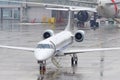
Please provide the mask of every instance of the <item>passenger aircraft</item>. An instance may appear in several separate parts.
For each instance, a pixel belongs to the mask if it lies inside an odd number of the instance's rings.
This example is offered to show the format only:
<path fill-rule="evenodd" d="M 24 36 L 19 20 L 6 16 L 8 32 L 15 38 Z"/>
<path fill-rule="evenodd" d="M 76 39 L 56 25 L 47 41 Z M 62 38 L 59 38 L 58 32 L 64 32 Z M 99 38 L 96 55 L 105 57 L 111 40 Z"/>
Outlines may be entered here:
<path fill-rule="evenodd" d="M 94 51 L 100 51 L 115 50 L 120 50 L 120 47 L 112 48 L 104 48 L 88 49 L 82 49 L 84 50 L 78 49 L 70 50 L 66 50 L 67 47 L 72 44 L 74 40 L 78 42 L 82 42 L 84 39 L 84 31 L 80 30 L 76 31 L 74 35 L 72 34 L 71 29 L 71 24 L 70 26 L 71 20 L 71 11 L 69 10 L 68 24 L 67 25 L 65 29 L 66 30 L 64 30 L 59 33 L 55 35 L 54 34 L 52 30 L 46 30 L 43 34 L 43 36 L 44 40 L 43 40 L 38 43 L 36 48 L 30 48 L 22 47 L 8 46 L 4 45 L 0 45 L 0 49 L 1 48 L 16 49 L 21 50 L 31 51 L 34 52 L 35 57 L 38 62 L 40 65 L 39 72 L 40 70 L 40 75 L 43 75 L 46 71 L 46 60 L 50 59 L 51 58 L 54 64 L 57 65 L 57 63 L 55 59 L 55 57 L 58 57 L 68 55 L 72 55 L 71 60 L 71 64 L 74 65 L 72 66 L 77 65 L 77 53 L 91 52 Z"/>
<path fill-rule="evenodd" d="M 80 1 L 76 0 L 77 1 L 75 2 L 83 3 L 87 4 L 96 5 L 96 9 L 95 7 L 97 13 L 101 16 L 107 18 L 111 18 L 116 21 L 119 22 L 119 21 L 115 19 L 118 18 L 119 20 L 120 16 L 120 8 L 118 6 L 120 3 L 120 1 L 112 0 L 98 0 L 97 3 L 89 2 L 90 1 L 84 2 L 86 1 Z M 75 0 L 71 0 L 71 1 L 75 1 Z"/>

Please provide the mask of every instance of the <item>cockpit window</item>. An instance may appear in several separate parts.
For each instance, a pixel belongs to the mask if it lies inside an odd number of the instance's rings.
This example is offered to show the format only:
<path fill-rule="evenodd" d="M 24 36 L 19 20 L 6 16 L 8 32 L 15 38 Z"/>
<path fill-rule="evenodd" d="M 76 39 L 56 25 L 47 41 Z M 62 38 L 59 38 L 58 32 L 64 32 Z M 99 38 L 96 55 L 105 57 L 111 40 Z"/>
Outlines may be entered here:
<path fill-rule="evenodd" d="M 45 48 L 49 49 L 53 48 L 53 46 L 49 44 L 40 44 L 36 47 L 39 48 Z"/>

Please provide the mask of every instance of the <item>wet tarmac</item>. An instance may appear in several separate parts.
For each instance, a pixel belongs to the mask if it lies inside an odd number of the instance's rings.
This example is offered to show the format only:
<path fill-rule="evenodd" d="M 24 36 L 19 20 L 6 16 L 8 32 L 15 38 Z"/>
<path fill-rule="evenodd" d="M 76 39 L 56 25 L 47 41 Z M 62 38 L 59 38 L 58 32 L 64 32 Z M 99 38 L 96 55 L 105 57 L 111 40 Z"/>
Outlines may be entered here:
<path fill-rule="evenodd" d="M 47 72 L 45 76 L 44 80 L 119 80 L 120 78 L 120 50 L 115 50 L 117 51 L 110 51 L 94 52 L 90 52 L 78 54 L 78 66 L 74 75 L 73 73 L 73 69 L 71 68 L 71 64 L 70 59 L 71 61 L 71 56 L 68 56 L 60 57 L 57 59 L 59 62 L 61 66 L 62 67 L 58 69 L 52 64 L 51 60 L 47 60 Z M 39 65 L 38 65 L 33 53 L 31 52 L 15 50 L 7 49 L 0 49 L 0 80 L 37 80 L 37 79 L 39 75 Z M 10 21 L 4 21 L 0 23 L 0 43 L 1 45 L 5 45 L 29 47 L 36 47 L 36 45 L 41 39 L 42 41 L 42 33 L 47 29 L 54 29 L 55 33 L 59 32 L 64 29 L 64 26 L 61 26 L 54 28 L 50 25 L 46 24 L 24 25 L 20 25 L 18 21 L 12 21 L 8 20 Z M 86 32 L 85 36 L 85 40 L 81 43 L 73 42 L 75 43 L 68 48 L 78 49 L 91 48 L 111 47 L 119 47 L 120 45 L 120 29 L 116 26 L 109 25 L 103 26 L 102 24 L 99 29 L 95 30 L 95 31 L 90 29 L 89 27 L 81 28 Z"/>

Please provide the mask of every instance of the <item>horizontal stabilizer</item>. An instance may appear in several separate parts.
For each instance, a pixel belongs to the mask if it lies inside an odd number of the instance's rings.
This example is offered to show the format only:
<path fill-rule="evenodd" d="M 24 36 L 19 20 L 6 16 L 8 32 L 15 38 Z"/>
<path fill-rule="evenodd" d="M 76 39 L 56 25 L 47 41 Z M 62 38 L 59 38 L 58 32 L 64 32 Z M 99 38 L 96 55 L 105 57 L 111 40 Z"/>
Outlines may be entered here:
<path fill-rule="evenodd" d="M 64 11 L 68 11 L 70 9 L 64 8 L 47 8 L 45 9 L 53 10 L 57 10 Z"/>
<path fill-rule="evenodd" d="M 54 10 L 66 11 L 70 10 L 71 11 L 86 11 L 93 12 L 97 12 L 95 8 L 82 7 L 74 7 L 62 8 L 48 8 L 48 7 L 45 9 Z"/>
<path fill-rule="evenodd" d="M 69 1 L 81 3 L 94 5 L 98 5 L 99 4 L 95 2 L 83 1 L 75 0 L 71 0 Z"/>

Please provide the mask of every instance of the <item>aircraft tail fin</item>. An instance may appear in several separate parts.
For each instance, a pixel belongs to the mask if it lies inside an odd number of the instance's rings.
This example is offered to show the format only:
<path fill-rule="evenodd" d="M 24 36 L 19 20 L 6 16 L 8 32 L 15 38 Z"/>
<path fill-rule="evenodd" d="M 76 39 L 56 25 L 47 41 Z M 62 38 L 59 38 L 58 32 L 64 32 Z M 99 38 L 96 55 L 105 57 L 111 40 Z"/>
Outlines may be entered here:
<path fill-rule="evenodd" d="M 70 31 L 71 29 L 71 13 L 72 13 L 70 9 L 68 12 L 68 22 L 66 27 L 65 30 Z"/>
<path fill-rule="evenodd" d="M 66 27 L 65 30 L 70 31 L 71 29 L 71 16 L 72 10 L 69 6 L 69 8 L 48 8 L 48 7 L 45 9 L 54 10 L 59 10 L 64 11 L 68 11 L 68 22 Z"/>

